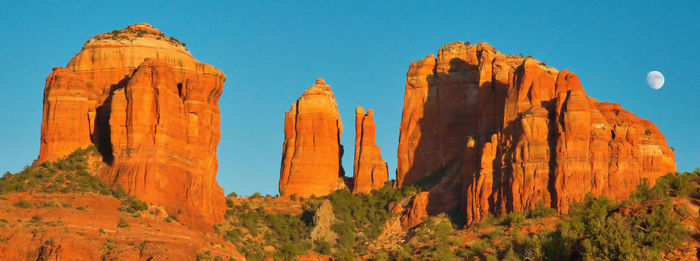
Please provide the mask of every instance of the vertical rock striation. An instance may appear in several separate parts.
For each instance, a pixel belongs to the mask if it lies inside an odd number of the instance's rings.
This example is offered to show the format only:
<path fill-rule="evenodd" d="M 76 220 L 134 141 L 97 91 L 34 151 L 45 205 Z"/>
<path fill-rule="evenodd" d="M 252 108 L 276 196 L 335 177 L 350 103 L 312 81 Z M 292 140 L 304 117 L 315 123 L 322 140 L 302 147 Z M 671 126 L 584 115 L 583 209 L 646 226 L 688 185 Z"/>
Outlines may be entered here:
<path fill-rule="evenodd" d="M 340 144 L 340 136 L 342 132 L 342 125 L 335 98 L 330 88 L 323 79 L 318 78 L 314 85 L 305 90 L 303 94 L 297 101 L 293 103 L 289 111 L 285 113 L 284 140 L 279 185 L 279 191 L 281 196 L 295 195 L 305 197 L 313 195 L 326 195 L 343 186 L 344 171 L 341 165 L 341 158 L 343 154 L 343 148 Z"/>
<path fill-rule="evenodd" d="M 589 192 L 619 200 L 627 197 L 634 188 L 645 180 L 651 183 L 660 176 L 675 170 L 674 154 L 657 128 L 650 122 L 626 111 L 616 104 L 600 102 L 587 96 L 576 75 L 566 70 L 558 71 L 534 59 L 502 54 L 486 43 L 474 45 L 456 41 L 441 48 L 437 57 L 431 55 L 410 65 L 407 75 L 405 99 L 399 137 L 397 177 L 398 187 L 412 184 L 441 169 L 461 172 L 462 201 L 469 222 L 481 219 L 489 213 L 500 214 L 515 210 L 519 211 L 534 207 L 540 201 L 563 212 L 568 211 L 568 204 L 581 199 Z M 457 162 L 460 168 L 446 168 Z"/>
<path fill-rule="evenodd" d="M 44 99 L 44 112 L 41 136 L 41 147 L 38 161 L 53 160 L 66 156 L 75 149 L 94 144 L 98 147 L 109 167 L 99 175 L 110 184 L 119 185 L 131 194 L 145 201 L 165 206 L 168 212 L 190 226 L 210 229 L 210 224 L 222 221 L 225 207 L 223 191 L 216 181 L 217 164 L 216 149 L 220 136 L 219 126 L 220 122 L 218 102 L 225 79 L 224 74 L 212 66 L 197 61 L 179 41 L 146 24 L 135 24 L 123 29 L 95 36 L 87 41 L 80 52 L 74 56 L 65 68 L 56 68 L 47 80 Z"/>
<path fill-rule="evenodd" d="M 374 121 L 372 109 L 368 109 L 366 115 L 363 107 L 356 107 L 355 130 L 356 135 L 355 142 L 355 146 L 353 178 L 353 193 L 368 193 L 373 190 L 381 188 L 388 180 L 388 172 L 386 162 L 381 159 L 381 149 L 376 145 L 375 136 L 376 127 Z"/>

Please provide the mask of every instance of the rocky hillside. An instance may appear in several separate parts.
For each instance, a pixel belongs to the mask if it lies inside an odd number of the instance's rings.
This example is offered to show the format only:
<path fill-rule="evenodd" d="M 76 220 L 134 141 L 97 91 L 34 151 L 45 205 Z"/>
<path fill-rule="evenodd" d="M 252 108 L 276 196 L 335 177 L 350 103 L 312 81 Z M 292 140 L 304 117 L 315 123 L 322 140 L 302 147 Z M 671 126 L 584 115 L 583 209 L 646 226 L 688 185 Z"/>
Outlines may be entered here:
<path fill-rule="evenodd" d="M 38 163 L 60 159 L 76 149 L 96 145 L 108 166 L 98 173 L 102 180 L 113 186 L 120 185 L 126 191 L 142 200 L 162 205 L 170 212 L 182 213 L 181 220 L 189 225 L 210 229 L 211 225 L 222 221 L 224 208 L 223 191 L 216 181 L 217 164 L 216 149 L 220 137 L 218 100 L 223 88 L 224 74 L 212 66 L 197 61 L 178 39 L 168 36 L 147 24 L 138 24 L 90 38 L 80 52 L 73 57 L 65 68 L 55 68 L 46 81 L 41 137 L 41 145 Z"/>
<path fill-rule="evenodd" d="M 217 257 L 221 260 L 243 260 L 232 243 L 227 243 L 218 235 L 200 231 L 179 220 L 181 213 L 168 211 L 161 206 L 144 202 L 129 195 L 119 187 L 112 189 L 93 173 L 106 166 L 102 161 L 102 156 L 94 146 L 84 150 L 76 150 L 67 157 L 54 161 L 45 161 L 15 174 L 7 173 L 0 179 L 0 255 L 2 260 L 192 260 L 198 257 Z"/>

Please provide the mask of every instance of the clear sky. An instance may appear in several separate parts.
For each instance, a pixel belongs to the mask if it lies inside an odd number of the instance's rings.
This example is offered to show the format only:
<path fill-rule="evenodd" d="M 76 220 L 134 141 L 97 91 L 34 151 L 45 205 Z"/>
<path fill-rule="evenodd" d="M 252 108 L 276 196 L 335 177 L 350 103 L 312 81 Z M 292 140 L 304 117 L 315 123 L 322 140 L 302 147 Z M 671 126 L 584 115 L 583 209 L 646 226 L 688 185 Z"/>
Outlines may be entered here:
<path fill-rule="evenodd" d="M 187 47 L 198 60 L 216 66 L 228 76 L 220 103 L 222 117 L 218 180 L 226 192 L 276 194 L 282 148 L 284 112 L 318 76 L 324 78 L 335 93 L 345 128 L 341 140 L 346 152 L 342 163 L 351 174 L 354 137 L 354 107 L 374 108 L 378 142 L 393 179 L 406 72 L 410 63 L 438 50 L 443 45 L 454 41 L 487 42 L 503 53 L 531 55 L 558 69 L 566 68 L 578 74 L 587 93 L 598 100 L 619 103 L 626 109 L 655 123 L 675 149 L 678 169 L 684 171 L 700 167 L 700 102 L 700 1 L 585 1 L 585 5 L 568 5 L 560 2 L 526 1 L 498 5 L 492 2 L 450 1 L 195 1 L 188 2 L 170 1 L 148 2 L 134 1 L 97 2 L 89 1 L 3 1 L 0 16 L 0 170 L 19 171 L 38 156 L 44 82 L 53 67 L 63 67 L 91 36 L 143 21 L 187 43 Z M 661 90 L 653 90 L 646 86 L 646 73 L 652 70 L 662 71 L 667 81 Z"/>

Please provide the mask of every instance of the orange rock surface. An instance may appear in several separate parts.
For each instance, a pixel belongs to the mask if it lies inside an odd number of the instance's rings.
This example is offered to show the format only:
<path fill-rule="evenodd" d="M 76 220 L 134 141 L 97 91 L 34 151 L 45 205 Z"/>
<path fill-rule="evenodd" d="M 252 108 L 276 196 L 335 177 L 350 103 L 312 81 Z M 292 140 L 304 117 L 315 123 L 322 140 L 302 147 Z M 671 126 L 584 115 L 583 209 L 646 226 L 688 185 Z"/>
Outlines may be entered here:
<path fill-rule="evenodd" d="M 381 188 L 388 179 L 387 163 L 381 159 L 381 149 L 376 145 L 375 136 L 376 127 L 374 121 L 372 109 L 368 109 L 366 115 L 363 107 L 356 107 L 355 130 L 356 135 L 355 142 L 354 167 L 353 180 L 353 193 L 368 193 L 375 189 Z"/>
<path fill-rule="evenodd" d="M 289 111 L 285 113 L 284 140 L 279 185 L 279 191 L 281 196 L 297 195 L 302 197 L 326 195 L 337 189 L 345 186 L 343 181 L 344 173 L 340 160 L 343 153 L 343 148 L 340 144 L 340 136 L 342 132 L 342 125 L 335 98 L 330 88 L 323 79 L 318 78 L 314 85 L 305 90 L 303 94 L 297 101 L 293 103 Z"/>
<path fill-rule="evenodd" d="M 420 192 L 414 197 L 406 210 L 404 214 L 401 218 L 401 226 L 403 227 L 410 228 L 422 223 L 424 217 L 428 217 L 428 206 L 429 202 L 430 192 Z"/>
<path fill-rule="evenodd" d="M 220 137 L 218 100 L 223 88 L 224 74 L 212 66 L 197 61 L 181 43 L 147 24 L 137 24 L 118 31 L 98 35 L 88 40 L 81 51 L 73 57 L 65 68 L 56 68 L 47 80 L 44 98 L 44 112 L 41 135 L 41 147 L 38 161 L 55 160 L 67 155 L 75 149 L 94 144 L 98 146 L 106 161 L 111 167 L 99 175 L 108 183 L 121 185 L 125 190 L 143 200 L 165 206 L 169 213 L 180 213 L 180 220 L 192 226 L 210 228 L 212 223 L 223 221 L 224 202 L 223 191 L 216 182 L 217 161 L 216 148 Z"/>
<path fill-rule="evenodd" d="M 411 184 L 446 166 L 458 165 L 462 175 L 463 204 L 466 209 L 468 222 L 479 220 L 489 213 L 500 214 L 510 211 L 531 208 L 540 201 L 565 213 L 570 202 L 580 200 L 588 192 L 619 200 L 625 198 L 639 184 L 646 180 L 652 184 L 657 177 L 675 170 L 674 153 L 666 143 L 665 138 L 653 124 L 626 111 L 616 104 L 600 102 L 587 96 L 576 75 L 566 70 L 558 71 L 534 59 L 502 54 L 486 43 L 473 45 L 457 41 L 441 48 L 437 57 L 431 55 L 410 65 L 407 75 L 405 99 L 399 139 L 397 176 L 398 187 Z"/>
<path fill-rule="evenodd" d="M 227 260 L 246 260 L 235 249 L 233 244 L 223 241 L 219 235 L 195 231 L 176 221 L 167 221 L 160 217 L 150 214 L 151 210 L 145 211 L 138 216 L 118 210 L 122 206 L 116 198 L 89 193 L 13 193 L 3 195 L 6 199 L 0 200 L 0 220 L 8 221 L 0 223 L 0 237 L 4 242 L 0 244 L 0 259 L 5 260 L 190 260 L 199 254 L 209 251 L 211 257 L 219 256 Z M 33 204 L 35 208 L 21 208 L 11 206 L 20 200 Z"/>

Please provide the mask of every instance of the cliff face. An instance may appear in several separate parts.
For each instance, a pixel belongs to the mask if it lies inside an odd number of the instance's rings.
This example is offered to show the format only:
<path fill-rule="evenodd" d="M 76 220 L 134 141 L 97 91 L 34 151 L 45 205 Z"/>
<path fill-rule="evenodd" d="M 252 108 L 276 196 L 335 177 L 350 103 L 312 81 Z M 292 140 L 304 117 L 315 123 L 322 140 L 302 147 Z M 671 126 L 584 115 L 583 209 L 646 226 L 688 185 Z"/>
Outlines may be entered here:
<path fill-rule="evenodd" d="M 165 206 L 169 213 L 179 213 L 178 218 L 189 225 L 206 227 L 223 219 L 224 202 L 223 191 L 216 182 L 217 161 L 216 149 L 220 136 L 218 99 L 221 94 L 225 77 L 217 68 L 197 61 L 181 43 L 147 24 L 137 24 L 118 31 L 97 35 L 86 42 L 82 50 L 63 68 L 56 68 L 46 81 L 39 161 L 54 160 L 66 156 L 75 149 L 96 144 L 110 167 L 99 175 L 108 183 L 121 186 L 128 192 L 143 200 Z"/>
<path fill-rule="evenodd" d="M 375 132 L 376 128 L 374 121 L 372 109 L 368 109 L 366 114 L 362 107 L 356 107 L 355 130 L 356 135 L 355 144 L 353 184 L 353 193 L 368 193 L 373 190 L 381 188 L 388 180 L 388 172 L 386 162 L 382 160 L 380 148 L 376 144 Z"/>
<path fill-rule="evenodd" d="M 466 209 L 468 221 L 480 220 L 490 212 L 497 214 L 534 207 L 540 200 L 562 212 L 567 212 L 569 202 L 582 199 L 587 192 L 621 200 L 646 179 L 652 184 L 657 177 L 675 170 L 674 154 L 654 124 L 622 109 L 619 105 L 597 101 L 587 96 L 576 75 L 565 70 L 560 72 L 532 58 L 504 55 L 485 43 L 473 45 L 456 41 L 441 48 L 437 57 L 430 55 L 422 60 L 412 63 L 408 70 L 404 106 L 399 139 L 397 181 L 399 186 L 409 185 L 442 168 L 461 174 L 463 204 Z M 446 167 L 457 165 L 461 168 Z"/>
<path fill-rule="evenodd" d="M 340 136 L 342 132 L 342 125 L 335 98 L 330 88 L 323 79 L 317 79 L 315 84 L 308 88 L 298 100 L 292 104 L 290 111 L 285 113 L 284 141 L 279 186 L 279 191 L 281 196 L 297 195 L 303 197 L 314 195 L 326 195 L 343 186 L 344 172 L 340 162 L 343 152 L 343 148 L 340 144 Z"/>

